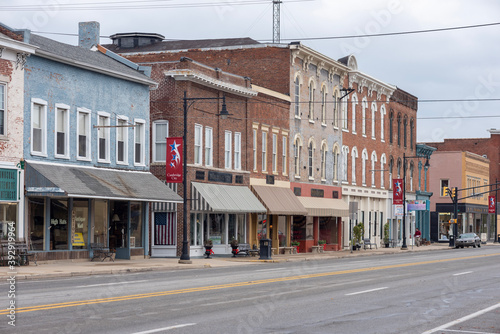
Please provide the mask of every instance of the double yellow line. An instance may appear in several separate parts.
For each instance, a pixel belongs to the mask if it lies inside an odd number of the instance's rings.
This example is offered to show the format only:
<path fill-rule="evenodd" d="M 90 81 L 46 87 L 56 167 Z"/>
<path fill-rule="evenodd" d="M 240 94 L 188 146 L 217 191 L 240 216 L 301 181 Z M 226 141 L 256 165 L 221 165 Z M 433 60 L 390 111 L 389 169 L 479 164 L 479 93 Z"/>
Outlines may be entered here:
<path fill-rule="evenodd" d="M 225 284 L 191 288 L 132 295 L 95 299 L 85 300 L 61 303 L 50 304 L 16 308 L 16 313 L 20 313 L 47 310 L 88 305 L 95 304 L 116 302 L 128 300 L 133 300 L 189 293 L 204 291 L 216 290 L 256 285 L 305 279 L 339 275 L 372 271 L 406 267 L 429 264 L 461 260 L 465 260 L 484 257 L 499 256 L 500 252 L 495 254 L 481 255 L 449 259 L 444 259 L 411 263 L 390 265 L 374 267 L 347 270 L 294 276 L 278 278 L 251 281 Z M 0 312 L 0 316 L 9 314 L 10 310 L 6 309 Z"/>

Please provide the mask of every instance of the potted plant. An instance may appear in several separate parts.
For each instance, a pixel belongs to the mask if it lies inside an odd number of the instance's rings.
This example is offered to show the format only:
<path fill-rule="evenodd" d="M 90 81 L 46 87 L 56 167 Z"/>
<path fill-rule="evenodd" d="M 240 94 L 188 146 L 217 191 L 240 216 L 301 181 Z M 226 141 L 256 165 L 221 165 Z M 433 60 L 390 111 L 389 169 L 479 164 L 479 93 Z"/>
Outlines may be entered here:
<path fill-rule="evenodd" d="M 207 239 L 204 244 L 205 250 L 205 255 L 207 259 L 212 257 L 209 256 L 214 253 L 212 249 L 213 245 L 213 241 L 211 239 Z"/>
<path fill-rule="evenodd" d="M 362 248 L 361 247 L 361 243 L 364 233 L 364 225 L 363 223 L 359 223 L 353 227 L 353 236 L 354 234 L 353 243 L 353 251 L 355 247 L 358 249 Z"/>
<path fill-rule="evenodd" d="M 385 223 L 384 228 L 384 235 L 383 240 L 386 248 L 389 248 L 389 223 Z"/>
<path fill-rule="evenodd" d="M 323 247 L 320 249 L 323 251 L 325 251 L 326 245 L 326 240 L 318 240 L 318 245 Z"/>
<path fill-rule="evenodd" d="M 235 256 L 237 255 L 239 250 L 238 251 L 238 247 L 239 245 L 238 240 L 233 237 L 230 243 L 231 247 L 232 247 L 232 251 L 233 257 L 237 257 Z"/>
<path fill-rule="evenodd" d="M 298 248 L 298 247 L 300 244 L 300 242 L 299 241 L 295 241 L 295 240 L 291 242 L 291 246 L 294 247 L 294 253 L 299 253 Z"/>

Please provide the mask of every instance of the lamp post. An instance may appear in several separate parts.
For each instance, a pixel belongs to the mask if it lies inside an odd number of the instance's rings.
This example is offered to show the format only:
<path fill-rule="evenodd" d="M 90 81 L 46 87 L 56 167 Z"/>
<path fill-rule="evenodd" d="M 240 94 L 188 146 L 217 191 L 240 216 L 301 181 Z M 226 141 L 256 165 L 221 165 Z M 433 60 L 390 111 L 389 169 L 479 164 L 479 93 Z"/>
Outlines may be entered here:
<path fill-rule="evenodd" d="M 187 98 L 187 91 L 184 91 L 183 104 L 184 117 L 183 140 L 183 209 L 183 240 L 182 253 L 180 258 L 179 263 L 191 263 L 190 258 L 188 246 L 187 229 L 187 115 L 189 107 L 195 102 L 199 100 L 222 100 L 222 107 L 220 113 L 216 115 L 221 117 L 222 119 L 226 119 L 230 115 L 227 110 L 225 96 L 224 94 L 222 97 L 206 98 Z M 188 105 L 188 101 L 192 101 L 192 103 Z"/>
<path fill-rule="evenodd" d="M 429 161 L 429 157 L 427 156 L 413 156 L 407 157 L 404 152 L 403 155 L 403 241 L 401 249 L 403 250 L 407 250 L 406 235 L 406 161 L 407 159 L 422 158 L 426 158 L 426 162 L 424 166 L 428 168 L 430 166 Z"/>

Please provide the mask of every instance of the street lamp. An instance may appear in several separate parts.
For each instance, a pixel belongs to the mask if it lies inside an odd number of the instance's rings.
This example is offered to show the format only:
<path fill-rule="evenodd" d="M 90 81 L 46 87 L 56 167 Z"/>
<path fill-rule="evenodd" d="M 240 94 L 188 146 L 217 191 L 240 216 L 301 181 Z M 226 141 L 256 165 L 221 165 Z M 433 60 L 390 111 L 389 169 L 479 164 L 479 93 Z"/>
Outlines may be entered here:
<path fill-rule="evenodd" d="M 428 168 L 430 166 L 429 162 L 429 158 L 430 157 L 421 155 L 407 157 L 404 152 L 403 155 L 403 241 L 401 249 L 403 250 L 407 250 L 406 237 L 406 161 L 407 159 L 422 158 L 426 158 L 426 162 L 424 166 Z"/>
<path fill-rule="evenodd" d="M 223 119 L 227 119 L 230 114 L 228 113 L 226 104 L 225 95 L 221 97 L 207 98 L 188 98 L 186 90 L 184 93 L 183 102 L 184 108 L 184 112 L 183 147 L 183 240 L 182 253 L 180 258 L 179 263 L 191 263 L 188 247 L 187 228 L 187 113 L 190 106 L 195 102 L 199 100 L 222 100 L 222 107 L 220 113 L 216 115 L 219 116 Z M 188 105 L 188 101 L 192 101 L 192 103 Z"/>

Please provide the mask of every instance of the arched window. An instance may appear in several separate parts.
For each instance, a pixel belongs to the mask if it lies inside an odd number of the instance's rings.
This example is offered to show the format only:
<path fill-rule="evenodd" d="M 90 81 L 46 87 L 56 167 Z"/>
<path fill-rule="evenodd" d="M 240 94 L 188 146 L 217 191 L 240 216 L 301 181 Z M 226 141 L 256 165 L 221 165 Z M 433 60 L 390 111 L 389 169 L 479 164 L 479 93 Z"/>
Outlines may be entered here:
<path fill-rule="evenodd" d="M 339 95 L 337 98 L 338 104 L 337 102 L 338 108 L 341 108 L 342 118 L 342 126 L 344 130 L 348 130 L 348 115 L 347 96 L 344 100 L 340 100 L 340 99 Z"/>
<path fill-rule="evenodd" d="M 323 142 L 321 146 L 321 178 L 322 180 L 326 180 L 326 162 L 327 146 L 326 142 Z"/>
<path fill-rule="evenodd" d="M 375 173 L 377 158 L 376 152 L 374 150 L 371 155 L 371 185 L 372 187 L 376 187 L 375 180 Z M 378 173 L 383 174 L 383 170 Z"/>
<path fill-rule="evenodd" d="M 309 84 L 309 120 L 312 121 L 314 120 L 314 100 L 315 88 L 314 81 L 311 80 Z"/>
<path fill-rule="evenodd" d="M 385 173 L 386 157 L 385 152 L 383 155 L 382 153 L 380 166 L 381 168 L 381 172 L 380 174 L 381 182 L 380 184 L 382 189 L 386 188 L 385 187 L 384 177 Z"/>
<path fill-rule="evenodd" d="M 312 139 L 309 143 L 308 150 L 308 176 L 309 178 L 313 178 L 313 163 L 314 163 L 313 159 L 314 149 L 313 142 Z"/>
<path fill-rule="evenodd" d="M 352 163 L 351 166 L 351 184 L 355 185 L 356 183 L 356 158 L 358 158 L 357 148 L 355 147 L 353 147 L 351 154 Z"/>
<path fill-rule="evenodd" d="M 365 186 L 366 186 L 366 167 L 368 158 L 368 154 L 366 149 L 363 149 L 362 154 L 362 185 Z"/>
<path fill-rule="evenodd" d="M 391 109 L 389 120 L 390 121 L 389 128 L 389 141 L 392 145 L 393 141 L 393 125 L 394 117 L 394 113 Z"/>
<path fill-rule="evenodd" d="M 338 181 L 338 177 L 339 159 L 339 147 L 336 145 L 334 145 L 333 154 L 333 179 L 334 181 Z"/>
<path fill-rule="evenodd" d="M 382 105 L 380 110 L 381 118 L 380 124 L 381 132 L 381 141 L 384 141 L 385 139 L 385 131 L 384 127 L 385 119 L 386 112 L 385 107 L 386 106 Z"/>
<path fill-rule="evenodd" d="M 348 181 L 348 161 L 349 149 L 347 146 L 343 146 L 342 150 L 343 168 L 343 178 L 342 176 L 343 181 L 347 183 Z"/>
<path fill-rule="evenodd" d="M 326 124 L 326 102 L 327 96 L 326 87 L 324 84 L 321 89 L 321 120 L 322 124 Z"/>
<path fill-rule="evenodd" d="M 398 158 L 397 165 L 397 177 L 398 179 L 401 178 L 401 166 L 402 168 L 401 163 L 401 158 Z"/>
<path fill-rule="evenodd" d="M 401 114 L 398 114 L 397 121 L 397 142 L 398 146 L 401 146 Z"/>
<path fill-rule="evenodd" d="M 404 117 L 403 126 L 403 142 L 405 149 L 407 146 L 407 123 L 408 121 L 406 116 Z"/>
<path fill-rule="evenodd" d="M 356 93 L 354 93 L 352 97 L 352 133 L 356 133 L 356 107 L 358 103 L 358 99 Z"/>
<path fill-rule="evenodd" d="M 410 175 L 410 191 L 413 191 L 413 184 L 414 168 L 414 164 L 412 160 L 410 163 L 409 173 Z"/>
<path fill-rule="evenodd" d="M 366 136 L 366 110 L 368 107 L 368 103 L 366 97 L 364 97 L 362 101 L 362 135 Z"/>
<path fill-rule="evenodd" d="M 414 121 L 412 118 L 410 121 L 410 149 L 413 150 L 414 146 Z"/>
<path fill-rule="evenodd" d="M 294 144 L 294 169 L 295 175 L 296 177 L 300 177 L 300 153 L 302 145 L 302 140 L 301 142 L 300 137 L 297 136 L 295 139 Z"/>
<path fill-rule="evenodd" d="M 337 128 L 338 128 L 339 112 L 338 114 L 339 107 L 338 103 L 339 105 L 338 94 L 336 90 L 333 96 L 333 126 Z"/>
<path fill-rule="evenodd" d="M 394 169 L 394 160 L 392 156 L 390 156 L 389 163 L 389 189 L 392 189 L 393 171 Z"/>
<path fill-rule="evenodd" d="M 372 102 L 371 109 L 371 134 L 373 139 L 377 138 L 376 137 L 375 129 L 376 123 L 375 121 L 376 119 L 377 106 L 375 102 Z"/>

